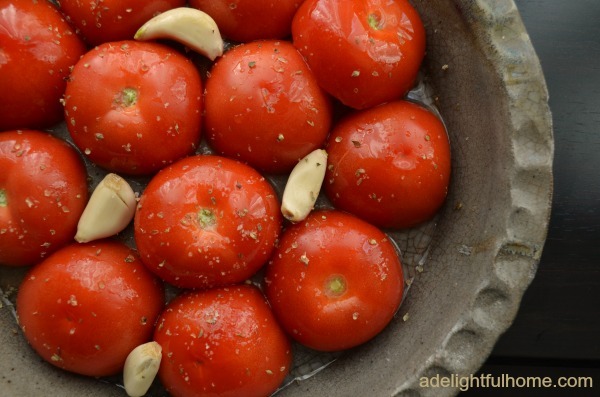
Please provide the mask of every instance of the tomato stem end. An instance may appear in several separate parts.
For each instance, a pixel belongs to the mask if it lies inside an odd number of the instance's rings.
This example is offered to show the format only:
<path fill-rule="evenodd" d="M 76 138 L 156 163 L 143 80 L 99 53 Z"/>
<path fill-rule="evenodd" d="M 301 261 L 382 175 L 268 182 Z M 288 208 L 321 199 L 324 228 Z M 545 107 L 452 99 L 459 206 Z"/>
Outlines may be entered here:
<path fill-rule="evenodd" d="M 213 211 L 209 209 L 204 208 L 200 210 L 199 209 L 197 216 L 197 220 L 199 224 L 202 229 L 205 229 L 216 224 L 216 217 Z"/>
<path fill-rule="evenodd" d="M 129 87 L 125 88 L 117 95 L 115 100 L 117 104 L 123 107 L 123 108 L 127 108 L 133 106 L 137 103 L 138 95 L 138 91 L 134 88 Z"/>
<path fill-rule="evenodd" d="M 381 15 L 377 12 L 372 12 L 368 14 L 367 20 L 368 24 L 372 29 L 377 30 L 381 30 L 382 28 L 382 19 Z"/>
<path fill-rule="evenodd" d="M 337 274 L 338 275 L 333 275 L 328 278 L 325 284 L 326 294 L 330 296 L 337 297 L 342 296 L 346 292 L 347 288 L 347 284 L 344 276 Z"/>
<path fill-rule="evenodd" d="M 8 200 L 7 196 L 6 191 L 5 189 L 0 189 L 0 207 L 7 207 L 8 205 Z"/>

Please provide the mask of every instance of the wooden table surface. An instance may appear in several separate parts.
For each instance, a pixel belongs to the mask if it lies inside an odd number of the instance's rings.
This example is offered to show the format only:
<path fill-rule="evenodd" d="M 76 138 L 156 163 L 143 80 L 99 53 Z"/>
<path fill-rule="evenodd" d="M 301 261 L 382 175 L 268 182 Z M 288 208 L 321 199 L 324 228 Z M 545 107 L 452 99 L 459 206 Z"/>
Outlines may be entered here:
<path fill-rule="evenodd" d="M 550 95 L 550 106 L 553 116 L 555 145 L 553 206 L 548 236 L 535 279 L 525 294 L 518 314 L 512 326 L 500 339 L 480 374 L 509 375 L 513 377 L 527 376 L 570 377 L 591 376 L 594 382 L 593 388 L 549 389 L 515 388 L 493 389 L 476 388 L 461 394 L 461 396 L 600 396 L 600 0 L 515 0 L 543 68 Z"/>

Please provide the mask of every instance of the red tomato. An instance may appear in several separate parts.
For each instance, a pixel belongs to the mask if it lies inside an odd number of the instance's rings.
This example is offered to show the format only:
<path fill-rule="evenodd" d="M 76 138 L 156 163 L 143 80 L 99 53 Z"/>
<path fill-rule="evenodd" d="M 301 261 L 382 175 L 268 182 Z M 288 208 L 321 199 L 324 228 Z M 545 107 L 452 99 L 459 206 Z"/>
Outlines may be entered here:
<path fill-rule="evenodd" d="M 74 237 L 79 219 L 87 202 L 88 194 L 86 169 L 82 160 L 76 150 L 61 140 L 43 132 L 30 130 L 0 132 L 0 265 L 20 266 L 33 264 L 71 241 Z"/>
<path fill-rule="evenodd" d="M 273 173 L 282 173 L 291 170 L 298 160 L 324 143 L 331 124 L 332 112 L 329 99 L 318 86 L 312 74 L 298 52 L 288 41 L 259 41 L 238 46 L 226 53 L 214 66 L 206 83 L 205 102 L 205 125 L 209 144 L 220 154 L 241 160 L 262 171 Z"/>
<path fill-rule="evenodd" d="M 451 156 L 449 140 L 444 125 L 437 116 L 430 111 L 414 103 L 406 101 L 396 101 L 356 113 L 343 120 L 333 129 L 328 142 L 328 170 L 325 178 L 324 189 L 331 202 L 338 208 L 348 211 L 380 227 L 391 228 L 408 228 L 432 218 L 444 202 L 447 194 L 451 170 Z"/>
<path fill-rule="evenodd" d="M 413 87 L 425 52 L 425 31 L 419 15 L 407 0 L 307 0 L 300 7 L 293 20 L 292 29 L 293 42 L 306 59 L 322 87 L 328 92 L 348 106 L 359 109 L 366 108 L 401 97 Z"/>
<path fill-rule="evenodd" d="M 151 174 L 168 164 L 193 152 L 199 143 L 201 132 L 201 115 L 202 83 L 198 71 L 189 59 L 167 46 L 148 42 L 123 41 L 100 45 L 83 56 L 73 69 L 65 94 L 65 116 L 68 129 L 75 144 L 95 163 L 111 171 L 134 175 Z"/>
<path fill-rule="evenodd" d="M 148 267 L 166 281 L 179 287 L 194 288 L 206 288 L 241 282 L 252 276 L 268 260 L 280 231 L 282 219 L 279 209 L 279 202 L 271 185 L 256 171 L 248 166 L 230 159 L 206 155 L 188 157 L 163 170 L 152 179 L 143 193 L 134 219 L 136 243 L 143 260 Z"/>
<path fill-rule="evenodd" d="M 231 40 L 241 42 L 247 42 L 260 39 L 282 39 L 290 36 L 292 19 L 299 6 L 305 0 L 280 0 L 276 1 L 270 0 L 190 0 L 189 6 L 202 10 L 211 16 L 217 24 L 222 35 Z"/>
<path fill-rule="evenodd" d="M 45 128 L 62 121 L 63 113 L 60 102 L 65 90 L 65 80 L 69 74 L 69 69 L 85 51 L 85 46 L 55 7 L 45 1 L 28 1 L 2 0 L 0 4 L 0 131 L 21 128 Z"/>
<path fill-rule="evenodd" d="M 175 397 L 226 396 L 263 397 L 272 394 L 282 382 L 290 370 L 292 354 L 289 340 L 277 323 L 262 293 L 250 284 L 187 294 L 173 300 L 159 319 L 154 338 L 161 345 L 163 357 L 158 375 L 169 393 Z"/>
<path fill-rule="evenodd" d="M 87 43 L 93 46 L 107 42 L 133 39 L 135 33 L 145 22 L 160 13 L 173 8 L 185 6 L 186 0 L 91 0 L 87 1 L 75 0 L 60 0 L 60 6 L 62 11 L 81 32 Z"/>
<path fill-rule="evenodd" d="M 151 339 L 155 322 L 164 306 L 164 291 L 161 283 L 144 268 L 135 251 L 120 243 L 106 240 L 93 243 L 80 245 L 75 243 L 60 250 L 30 270 L 19 288 L 16 306 L 20 324 L 26 338 L 35 351 L 44 359 L 57 367 L 80 374 L 92 376 L 104 376 L 114 374 L 121 370 L 128 354 L 135 347 Z"/>
<path fill-rule="evenodd" d="M 404 283 L 401 264 L 394 246 L 384 233 L 375 227 L 351 215 L 337 211 L 317 211 L 312 213 L 302 222 L 291 226 L 284 231 L 277 249 L 267 267 L 265 277 L 265 293 L 282 327 L 298 342 L 313 349 L 324 351 L 336 351 L 350 348 L 368 341 L 380 332 L 391 321 L 401 302 Z"/>

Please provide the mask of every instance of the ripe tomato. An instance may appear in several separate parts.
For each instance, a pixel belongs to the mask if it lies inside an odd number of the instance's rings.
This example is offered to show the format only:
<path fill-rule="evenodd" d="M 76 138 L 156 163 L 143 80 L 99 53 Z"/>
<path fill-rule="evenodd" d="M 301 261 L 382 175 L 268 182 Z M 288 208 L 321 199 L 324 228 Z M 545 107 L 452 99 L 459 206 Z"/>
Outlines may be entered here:
<path fill-rule="evenodd" d="M 60 100 L 63 96 L 69 69 L 85 51 L 85 46 L 55 7 L 45 1 L 27 1 L 1 0 L 0 5 L 0 131 L 21 128 L 46 128 L 58 123 L 63 116 Z"/>
<path fill-rule="evenodd" d="M 329 98 L 318 86 L 312 74 L 298 52 L 288 41 L 258 41 L 241 45 L 227 52 L 214 66 L 206 83 L 205 102 L 205 124 L 208 142 L 219 154 L 238 159 L 264 172 L 281 173 L 291 170 L 298 160 L 324 143 L 331 124 L 332 112 Z"/>
<path fill-rule="evenodd" d="M 57 367 L 80 374 L 92 376 L 104 376 L 114 374 L 121 370 L 127 356 L 132 349 L 151 338 L 156 320 L 164 306 L 164 291 L 161 283 L 144 268 L 135 251 L 118 242 L 106 240 L 88 244 L 72 244 L 58 251 L 30 270 L 19 288 L 16 306 L 20 324 L 26 338 L 35 351 L 44 359 Z"/>
<path fill-rule="evenodd" d="M 33 264 L 72 240 L 75 234 L 79 218 L 87 202 L 88 194 L 86 169 L 82 160 L 76 150 L 61 140 L 43 132 L 30 130 L 0 132 L 0 211 L 0 265 L 22 266 Z"/>
<path fill-rule="evenodd" d="M 405 228 L 414 226 L 433 217 L 446 199 L 451 170 L 451 156 L 449 140 L 444 125 L 435 114 L 421 106 L 407 101 L 396 101 L 356 113 L 343 120 L 333 129 L 328 142 L 328 168 L 324 185 L 326 194 L 336 207 L 352 213 L 380 227 L 391 228 Z"/>
<path fill-rule="evenodd" d="M 311 348 L 323 351 L 336 351 L 350 348 L 368 341 L 381 331 L 392 319 L 401 302 L 404 284 L 402 267 L 394 246 L 384 233 L 375 227 L 351 215 L 338 211 L 321 211 L 312 212 L 304 221 L 293 225 L 284 231 L 277 249 L 267 267 L 265 277 L 265 293 L 282 327 L 298 342 Z"/>
<path fill-rule="evenodd" d="M 227 288 L 220 288 L 182 295 L 170 303 L 159 319 L 154 338 L 162 346 L 163 356 L 158 377 L 172 396 L 226 396 L 263 397 L 272 394 L 282 382 L 289 372 L 292 356 L 290 342 L 277 323 L 263 295 L 257 288 L 250 285 L 243 285 Z"/>
<path fill-rule="evenodd" d="M 206 288 L 241 282 L 252 276 L 268 260 L 280 231 L 282 217 L 279 211 L 279 202 L 271 185 L 256 171 L 248 166 L 230 159 L 207 155 L 188 157 L 164 169 L 151 180 L 141 197 L 134 221 L 134 237 L 144 263 L 154 272 L 171 284 L 187 288 Z"/>
<path fill-rule="evenodd" d="M 160 13 L 173 8 L 185 6 L 186 0 L 92 0 L 88 1 L 74 0 L 60 0 L 60 6 L 62 11 L 68 18 L 81 32 L 87 43 L 93 46 L 107 42 L 133 39 L 135 32 L 148 20 Z"/>
<path fill-rule="evenodd" d="M 291 21 L 299 6 L 304 0 L 280 0 L 276 1 L 268 0 L 190 0 L 189 6 L 202 10 L 211 16 L 217 24 L 222 35 L 231 40 L 241 42 L 247 42 L 262 39 L 282 39 L 288 37 L 291 32 Z"/>
<path fill-rule="evenodd" d="M 201 131 L 201 115 L 202 83 L 198 71 L 189 59 L 167 46 L 149 42 L 123 41 L 100 45 L 83 56 L 73 69 L 65 94 L 65 115 L 67 126 L 75 144 L 95 163 L 111 171 L 133 175 L 151 174 L 168 164 L 193 152 L 199 143 Z"/>
<path fill-rule="evenodd" d="M 416 79 L 425 51 L 425 31 L 419 15 L 407 0 L 307 0 L 301 6 L 293 19 L 292 34 L 294 44 L 304 56 L 320 84 L 325 90 L 348 106 L 359 109 L 371 107 L 384 102 L 399 98 L 411 89 Z"/>

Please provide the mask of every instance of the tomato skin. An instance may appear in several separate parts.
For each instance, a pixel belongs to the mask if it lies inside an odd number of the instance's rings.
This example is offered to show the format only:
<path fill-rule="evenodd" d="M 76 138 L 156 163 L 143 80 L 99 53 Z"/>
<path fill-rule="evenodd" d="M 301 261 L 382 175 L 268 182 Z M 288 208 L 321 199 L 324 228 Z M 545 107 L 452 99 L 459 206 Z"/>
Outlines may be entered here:
<path fill-rule="evenodd" d="M 188 157 L 162 170 L 150 182 L 140 198 L 139 206 L 134 219 L 134 237 L 144 263 L 165 281 L 182 288 L 208 288 L 243 282 L 257 272 L 268 259 L 280 232 L 282 219 L 276 194 L 271 185 L 254 169 L 236 161 L 218 156 L 203 155 Z"/>
<path fill-rule="evenodd" d="M 322 351 L 335 351 L 347 349 L 368 341 L 381 331 L 392 319 L 402 300 L 404 282 L 401 264 L 393 244 L 379 229 L 349 214 L 334 210 L 313 212 L 303 221 L 287 228 L 282 235 L 277 249 L 266 268 L 265 279 L 265 293 L 279 322 L 291 337 L 303 345 Z"/>
<path fill-rule="evenodd" d="M 289 372 L 292 358 L 290 342 L 277 323 L 262 293 L 253 285 L 242 285 L 226 288 L 218 288 L 200 292 L 191 292 L 176 298 L 168 306 L 158 321 L 154 338 L 163 348 L 163 359 L 158 375 L 169 393 L 175 397 L 181 396 L 192 397 L 209 396 L 232 397 L 237 396 L 252 397 L 268 396 L 274 392 Z"/>
<path fill-rule="evenodd" d="M 214 66 L 206 83 L 205 102 L 205 126 L 208 143 L 218 154 L 241 160 L 264 172 L 271 173 L 283 173 L 291 170 L 300 158 L 323 145 L 331 124 L 332 112 L 330 100 L 318 86 L 312 74 L 298 52 L 289 42 L 277 41 L 258 41 L 241 45 L 227 52 Z"/>
<path fill-rule="evenodd" d="M 168 164 L 193 152 L 199 143 L 201 132 L 202 83 L 198 71 L 189 59 L 167 46 L 149 42 L 122 41 L 103 44 L 86 53 L 74 67 L 65 92 L 65 117 L 68 129 L 75 144 L 95 163 L 111 171 L 132 175 L 150 175 Z"/>
<path fill-rule="evenodd" d="M 327 196 L 337 208 L 350 212 L 380 227 L 387 228 L 408 228 L 432 218 L 444 202 L 447 194 L 451 171 L 451 154 L 449 141 L 444 125 L 436 115 L 420 105 L 407 101 L 396 101 L 356 113 L 343 120 L 333 129 L 328 142 L 328 168 L 325 178 L 324 189 Z"/>
<path fill-rule="evenodd" d="M 128 354 L 135 347 L 151 339 L 155 322 L 164 306 L 164 292 L 162 284 L 144 268 L 135 251 L 119 242 L 106 240 L 93 243 L 81 244 L 74 243 L 58 251 L 31 269 L 20 286 L 17 298 L 17 312 L 20 324 L 26 338 L 32 347 L 43 359 L 60 368 L 83 375 L 94 376 L 105 376 L 115 374 L 121 370 Z"/>
<path fill-rule="evenodd" d="M 75 149 L 61 140 L 47 133 L 33 130 L 0 132 L 0 202 L 0 265 L 21 266 L 34 264 L 72 240 L 75 234 L 79 218 L 87 202 L 88 195 L 87 174 L 83 161 Z"/>
<path fill-rule="evenodd" d="M 69 69 L 85 51 L 85 45 L 55 7 L 45 1 L 5 1 L 0 2 L 0 131 L 21 128 L 45 128 L 50 127 L 62 120 L 62 107 L 60 102 L 65 90 L 65 80 L 69 74 Z"/>
<path fill-rule="evenodd" d="M 69 0 L 60 0 L 60 6 L 62 11 L 74 25 L 80 30 L 82 35 L 90 46 L 95 46 L 106 42 L 133 39 L 136 32 L 147 20 L 160 13 L 173 8 L 185 6 L 186 0 L 95 0 L 91 1 Z"/>
<path fill-rule="evenodd" d="M 328 92 L 348 106 L 357 109 L 363 109 L 399 98 L 408 92 L 414 85 L 425 51 L 425 31 L 419 15 L 407 0 L 388 1 L 380 0 L 307 0 L 302 5 L 294 17 L 292 27 L 293 42 L 306 59 L 322 87 Z"/>
<path fill-rule="evenodd" d="M 261 39 L 283 39 L 289 36 L 291 32 L 291 21 L 300 4 L 305 0 L 280 0 L 276 1 L 270 0 L 190 0 L 189 6 L 202 10 L 211 16 L 217 24 L 222 35 L 231 40 L 241 42 L 248 42 Z"/>

